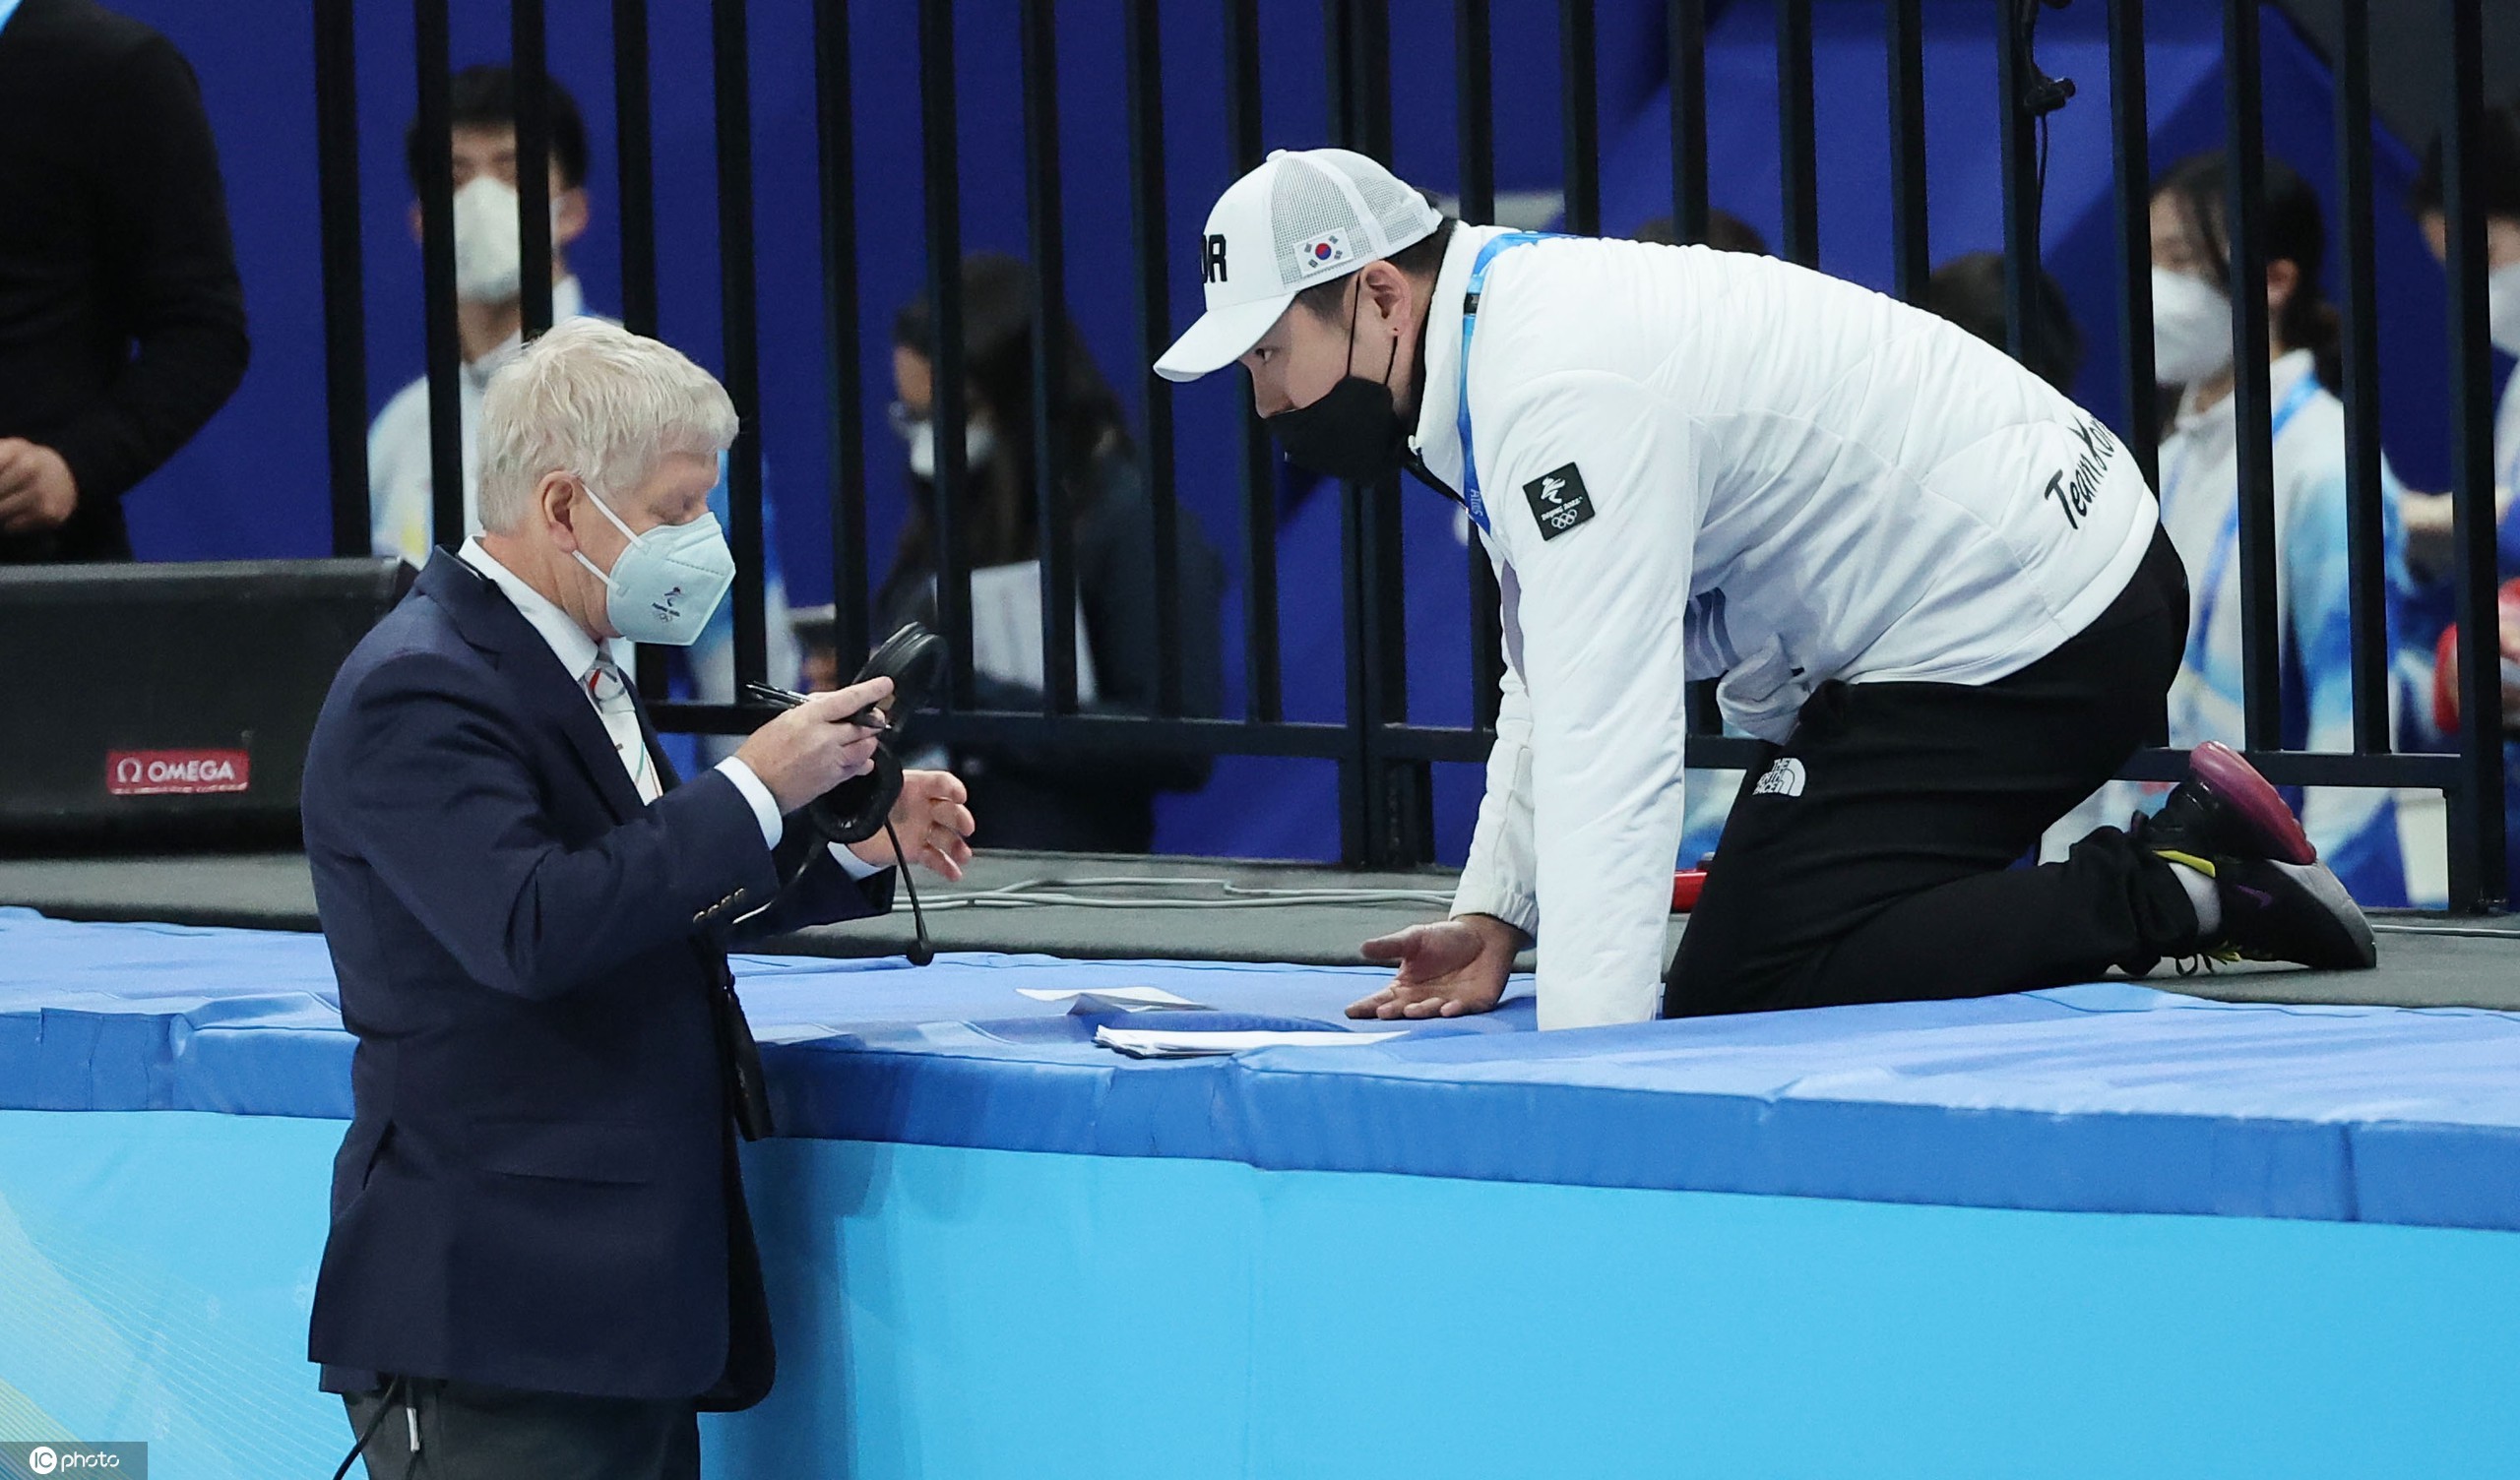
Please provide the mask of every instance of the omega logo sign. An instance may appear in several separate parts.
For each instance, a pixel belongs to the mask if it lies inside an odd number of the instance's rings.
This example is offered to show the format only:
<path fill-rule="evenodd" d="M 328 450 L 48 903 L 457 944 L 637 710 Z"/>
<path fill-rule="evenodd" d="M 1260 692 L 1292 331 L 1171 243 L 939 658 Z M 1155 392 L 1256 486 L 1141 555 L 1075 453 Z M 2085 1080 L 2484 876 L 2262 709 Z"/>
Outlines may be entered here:
<path fill-rule="evenodd" d="M 250 757 L 241 749 L 189 750 L 111 751 L 106 758 L 106 789 L 110 795 L 127 796 L 242 792 L 250 788 Z"/>

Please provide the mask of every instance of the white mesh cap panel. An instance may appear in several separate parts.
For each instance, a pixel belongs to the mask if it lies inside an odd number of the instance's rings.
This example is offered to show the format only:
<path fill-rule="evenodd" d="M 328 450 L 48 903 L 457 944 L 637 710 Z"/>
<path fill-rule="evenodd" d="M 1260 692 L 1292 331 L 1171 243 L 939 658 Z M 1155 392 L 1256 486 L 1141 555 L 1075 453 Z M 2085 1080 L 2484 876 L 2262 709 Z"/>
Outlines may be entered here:
<path fill-rule="evenodd" d="M 1308 281 L 1295 248 L 1337 229 L 1348 233 L 1352 249 L 1361 257 L 1372 255 L 1371 239 L 1348 193 L 1321 168 L 1302 158 L 1289 156 L 1281 159 L 1271 196 L 1270 220 L 1274 260 L 1282 287 L 1297 287 Z"/>
<path fill-rule="evenodd" d="M 1391 175 L 1377 172 L 1351 176 L 1351 181 L 1387 239 L 1394 243 L 1405 243 L 1425 234 L 1422 222 L 1426 204 L 1415 191 Z"/>

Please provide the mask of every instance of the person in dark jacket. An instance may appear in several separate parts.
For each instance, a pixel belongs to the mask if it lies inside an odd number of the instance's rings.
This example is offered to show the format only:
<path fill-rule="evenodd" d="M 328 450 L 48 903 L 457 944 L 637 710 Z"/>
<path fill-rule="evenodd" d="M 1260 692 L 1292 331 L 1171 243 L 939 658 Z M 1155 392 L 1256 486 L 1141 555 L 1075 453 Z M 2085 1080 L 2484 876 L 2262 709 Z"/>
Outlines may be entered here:
<path fill-rule="evenodd" d="M 1160 630 L 1176 633 L 1182 715 L 1212 717 L 1222 709 L 1220 612 L 1224 566 L 1187 508 L 1176 510 L 1177 603 L 1169 613 L 1159 607 L 1154 509 L 1116 398 L 1067 324 L 1058 325 L 1059 400 L 1052 412 L 1052 478 L 1064 493 L 1074 546 L 1080 709 L 1089 713 L 1155 713 L 1159 707 Z M 1007 256 L 977 253 L 965 262 L 966 475 L 957 521 L 964 564 L 973 574 L 976 693 L 980 709 L 1040 712 L 1044 694 L 1039 601 L 1037 472 L 1033 444 L 1034 358 L 1030 270 Z M 950 768 L 969 784 L 981 846 L 1144 853 L 1153 843 L 1155 795 L 1204 785 L 1212 765 L 1206 755 L 1109 751 L 1070 743 L 1054 747 L 982 746 L 957 749 Z M 933 318 L 924 300 L 906 306 L 895 323 L 895 426 L 907 444 L 912 486 L 911 514 L 875 606 L 884 631 L 912 618 L 935 623 Z"/>
<path fill-rule="evenodd" d="M 188 441 L 236 390 L 249 358 L 242 292 L 235 269 L 216 150 L 193 70 L 158 31 L 83 0 L 0 0 L 0 564 L 131 558 L 121 497 Z"/>
<path fill-rule="evenodd" d="M 776 1354 L 733 1138 L 769 1134 L 760 1068 L 725 953 L 765 934 L 887 911 L 901 858 L 959 879 L 972 822 L 950 774 L 907 771 L 888 832 L 844 849 L 793 814 L 873 764 L 876 730 L 855 717 L 892 695 L 888 678 L 810 698 L 760 726 L 734 755 L 688 780 L 674 775 L 621 661 L 620 642 L 688 644 L 725 595 L 735 563 L 706 500 L 738 423 L 724 390 L 679 352 L 597 319 L 556 325 L 492 376 L 482 406 L 481 533 L 433 555 L 409 598 L 364 638 L 337 675 L 308 746 L 302 806 L 308 864 L 353 1055 L 351 1121 L 334 1164 L 330 1229 L 313 1291 L 308 1352 L 346 1407 L 374 1480 L 488 1480 L 568 1475 L 622 1480 L 698 1480 L 697 1412 L 748 1408 L 770 1390 Z"/>

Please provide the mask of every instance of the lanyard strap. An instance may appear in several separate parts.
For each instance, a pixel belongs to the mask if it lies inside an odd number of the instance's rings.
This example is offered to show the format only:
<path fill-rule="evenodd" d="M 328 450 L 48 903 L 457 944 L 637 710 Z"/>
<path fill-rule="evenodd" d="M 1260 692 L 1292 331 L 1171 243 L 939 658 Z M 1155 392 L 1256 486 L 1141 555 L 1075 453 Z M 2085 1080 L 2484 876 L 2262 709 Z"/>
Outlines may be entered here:
<path fill-rule="evenodd" d="M 1469 400 L 1468 365 L 1476 320 L 1488 269 L 1502 251 L 1547 239 L 1561 234 L 1522 231 L 1496 237 L 1481 246 L 1474 262 L 1462 308 L 1462 342 L 1458 377 L 1457 427 L 1463 454 L 1464 478 L 1463 497 L 1471 517 L 1482 532 L 1492 534 L 1492 526 L 1481 495 L 1476 461 Z"/>
<path fill-rule="evenodd" d="M 2205 646 L 2219 603 L 2220 589 L 2236 546 L 2239 517 L 2236 489 L 2232 511 L 2209 556 L 2205 577 L 2198 589 L 2199 617 L 2189 637 L 2188 667 L 2201 672 Z M 2269 449 L 2295 414 L 2314 397 L 2318 389 L 2315 374 L 2305 372 L 2296 381 L 2270 418 Z M 2173 480 L 2174 489 L 2183 481 L 2189 459 L 2181 458 L 2180 477 Z"/>

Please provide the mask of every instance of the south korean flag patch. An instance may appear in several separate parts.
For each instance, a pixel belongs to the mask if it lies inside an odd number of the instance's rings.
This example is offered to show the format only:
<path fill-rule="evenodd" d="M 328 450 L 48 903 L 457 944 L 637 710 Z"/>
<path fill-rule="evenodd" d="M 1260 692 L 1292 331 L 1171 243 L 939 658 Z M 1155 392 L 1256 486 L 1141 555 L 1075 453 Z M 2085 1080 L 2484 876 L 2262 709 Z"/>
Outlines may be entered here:
<path fill-rule="evenodd" d="M 1596 512 L 1577 465 L 1571 462 L 1525 484 L 1523 488 L 1544 540 L 1552 540 L 1593 519 Z"/>
<path fill-rule="evenodd" d="M 1330 269 L 1350 262 L 1354 256 L 1345 230 L 1334 229 L 1318 237 L 1295 244 L 1295 258 L 1300 278 L 1310 278 Z"/>

